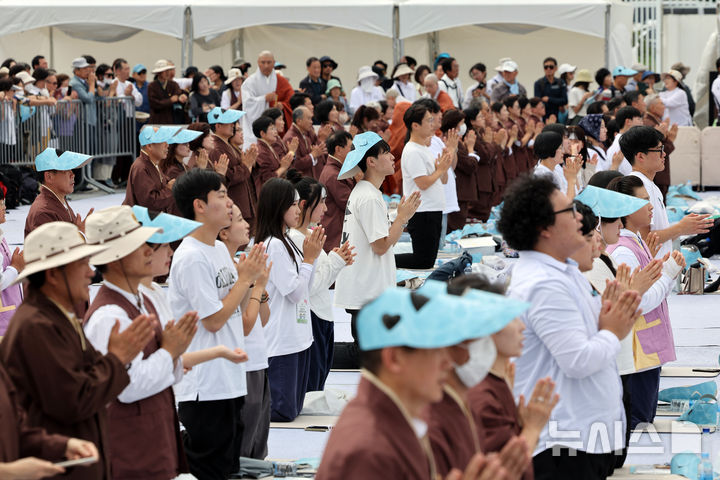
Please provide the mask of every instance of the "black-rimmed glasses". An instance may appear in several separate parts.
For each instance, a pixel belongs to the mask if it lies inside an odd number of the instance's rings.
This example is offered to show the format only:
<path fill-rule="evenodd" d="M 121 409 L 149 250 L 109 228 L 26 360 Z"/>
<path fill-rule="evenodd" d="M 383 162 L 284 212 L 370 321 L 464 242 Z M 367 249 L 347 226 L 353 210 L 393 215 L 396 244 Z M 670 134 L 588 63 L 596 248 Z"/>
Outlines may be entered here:
<path fill-rule="evenodd" d="M 574 216 L 577 214 L 577 209 L 575 203 L 572 204 L 572 205 L 564 209 L 552 212 L 556 215 L 562 213 L 568 212 L 572 212 Z"/>

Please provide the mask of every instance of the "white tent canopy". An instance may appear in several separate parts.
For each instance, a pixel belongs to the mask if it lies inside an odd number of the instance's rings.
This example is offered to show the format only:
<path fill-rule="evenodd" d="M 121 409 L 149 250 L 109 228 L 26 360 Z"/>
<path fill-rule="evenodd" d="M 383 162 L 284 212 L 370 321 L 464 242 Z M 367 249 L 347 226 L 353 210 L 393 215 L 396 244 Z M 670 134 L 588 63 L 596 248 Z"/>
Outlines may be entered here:
<path fill-rule="evenodd" d="M 626 64 L 631 63 L 630 52 L 632 25 L 632 7 L 617 0 L 416 0 L 401 0 L 399 4 L 399 37 L 403 39 L 414 36 L 469 25 L 514 24 L 535 25 L 541 27 L 548 27 L 606 39 L 607 62 L 611 65 Z"/>
<path fill-rule="evenodd" d="M 0 32 L 4 35 L 26 31 L 39 28 L 72 24 L 92 24 L 115 25 L 151 31 L 179 38 L 183 37 L 183 23 L 185 2 L 176 0 L 105 0 L 101 2 L 84 0 L 0 0 Z"/>
<path fill-rule="evenodd" d="M 192 11 L 194 36 L 199 38 L 241 28 L 263 25 L 292 24 L 311 24 L 338 27 L 389 37 L 393 36 L 393 18 L 394 0 L 305 0 L 301 2 L 294 0 L 265 0 L 261 2 L 254 0 L 186 0 Z"/>

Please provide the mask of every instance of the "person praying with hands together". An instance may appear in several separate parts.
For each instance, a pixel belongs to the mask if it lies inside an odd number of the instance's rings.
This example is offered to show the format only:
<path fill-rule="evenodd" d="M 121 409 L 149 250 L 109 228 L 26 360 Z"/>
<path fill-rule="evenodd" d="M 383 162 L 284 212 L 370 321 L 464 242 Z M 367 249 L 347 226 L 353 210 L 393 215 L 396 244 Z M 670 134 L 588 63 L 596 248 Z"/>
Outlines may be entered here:
<path fill-rule="evenodd" d="M 265 334 L 268 350 L 268 372 L 271 395 L 271 420 L 276 421 L 292 422 L 300 413 L 308 387 L 310 368 L 310 352 L 313 341 L 313 331 L 311 321 L 310 292 L 316 261 L 322 250 L 325 240 L 324 228 L 318 227 L 302 239 L 302 244 L 298 245 L 289 234 L 289 230 L 301 226 L 300 196 L 291 182 L 281 178 L 273 178 L 263 185 L 259 195 L 256 239 L 262 240 L 266 246 L 269 259 L 273 264 L 267 287 L 269 296 L 270 318 L 265 327 Z"/>

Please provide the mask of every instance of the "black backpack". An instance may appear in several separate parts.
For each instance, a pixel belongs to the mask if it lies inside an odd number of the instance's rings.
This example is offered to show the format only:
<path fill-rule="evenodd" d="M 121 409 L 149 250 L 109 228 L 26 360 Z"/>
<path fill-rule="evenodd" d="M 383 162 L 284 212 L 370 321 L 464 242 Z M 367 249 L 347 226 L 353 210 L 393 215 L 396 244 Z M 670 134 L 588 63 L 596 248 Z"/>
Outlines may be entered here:
<path fill-rule="evenodd" d="M 19 196 L 20 186 L 22 182 L 22 173 L 17 166 L 10 164 L 2 164 L 0 167 L 0 181 L 6 187 L 7 191 L 5 195 L 5 204 L 7 209 L 15 209 L 20 203 L 20 198 Z"/>
<path fill-rule="evenodd" d="M 472 264 L 472 256 L 467 251 L 463 251 L 461 256 L 444 263 L 432 272 L 428 277 L 429 280 L 435 280 L 447 282 L 454 278 L 465 274 L 465 269 L 468 264 Z"/>

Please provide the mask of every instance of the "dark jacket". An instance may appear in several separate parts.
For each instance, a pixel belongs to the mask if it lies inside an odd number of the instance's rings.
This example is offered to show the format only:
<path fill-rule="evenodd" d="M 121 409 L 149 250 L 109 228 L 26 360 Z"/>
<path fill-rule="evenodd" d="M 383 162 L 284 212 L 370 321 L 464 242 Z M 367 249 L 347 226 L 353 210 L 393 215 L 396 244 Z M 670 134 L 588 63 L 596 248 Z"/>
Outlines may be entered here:
<path fill-rule="evenodd" d="M 548 81 L 546 77 L 543 77 L 537 80 L 534 85 L 534 96 L 539 98 L 548 97 L 548 101 L 543 103 L 545 103 L 546 113 L 545 118 L 547 119 L 551 115 L 558 115 L 560 107 L 568 104 L 567 93 L 567 86 L 563 80 L 554 78 L 552 83 Z"/>

